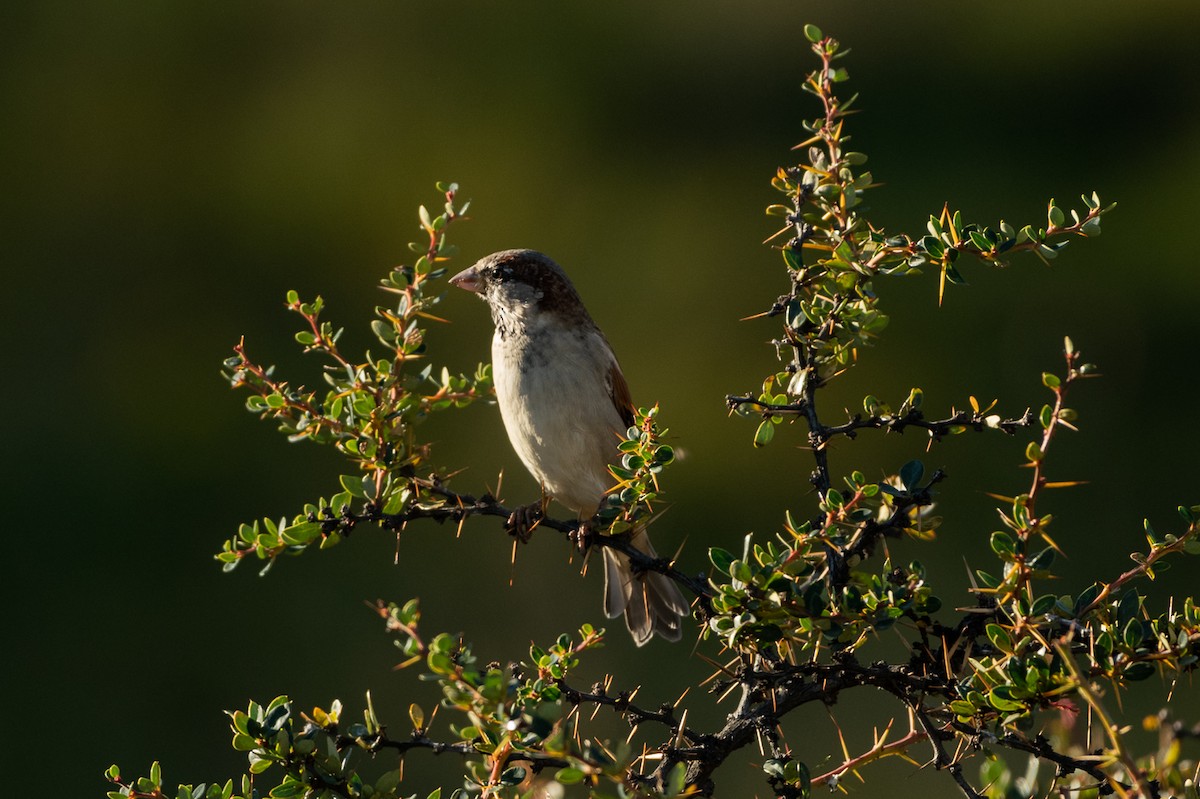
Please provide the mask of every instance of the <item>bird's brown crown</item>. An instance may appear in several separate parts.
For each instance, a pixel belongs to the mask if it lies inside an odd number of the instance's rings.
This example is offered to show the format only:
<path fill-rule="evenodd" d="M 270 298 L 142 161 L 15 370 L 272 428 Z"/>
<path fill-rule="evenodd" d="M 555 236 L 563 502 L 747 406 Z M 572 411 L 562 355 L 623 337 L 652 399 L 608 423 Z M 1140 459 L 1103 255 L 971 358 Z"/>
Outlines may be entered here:
<path fill-rule="evenodd" d="M 547 312 L 587 317 L 586 312 L 575 288 L 561 267 L 545 254 L 529 249 L 513 249 L 495 253 L 483 258 L 473 266 L 483 284 L 482 293 L 489 302 L 503 302 L 508 298 L 535 302 L 539 308 Z M 514 291 L 518 284 L 524 290 Z"/>

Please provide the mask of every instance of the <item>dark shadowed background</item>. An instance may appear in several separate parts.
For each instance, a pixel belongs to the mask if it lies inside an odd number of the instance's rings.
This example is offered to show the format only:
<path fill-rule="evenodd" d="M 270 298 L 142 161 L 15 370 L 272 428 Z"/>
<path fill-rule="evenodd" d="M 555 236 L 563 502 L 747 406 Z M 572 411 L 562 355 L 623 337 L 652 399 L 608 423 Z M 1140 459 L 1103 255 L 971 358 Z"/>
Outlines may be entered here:
<path fill-rule="evenodd" d="M 812 21 L 842 40 L 863 113 L 852 119 L 854 142 L 884 185 L 868 196 L 875 223 L 917 233 L 946 200 L 978 221 L 1041 222 L 1048 197 L 1071 203 L 1084 191 L 1121 203 L 1098 240 L 1073 242 L 1050 270 L 1029 256 L 996 273 L 972 264 L 939 310 L 933 277 L 878 282 L 893 325 L 853 372 L 825 392 L 824 408 L 857 407 L 866 392 L 896 404 L 920 385 L 931 413 L 965 407 L 971 394 L 1013 415 L 1045 401 L 1039 373 L 1058 369 L 1064 333 L 1105 373 L 1072 396 L 1083 431 L 1055 443 L 1051 479 L 1092 481 L 1045 498 L 1067 560 L 1061 594 L 1127 569 L 1147 515 L 1163 533 L 1178 522 L 1175 505 L 1198 502 L 1196 185 L 1200 177 L 1200 7 L 1193 3 L 922 3 L 454 4 L 392 3 L 8 2 L 0 13 L 0 244 L 6 284 L 6 717 L 9 784 L 47 795 L 101 796 L 108 763 L 139 773 L 160 757 L 170 781 L 223 780 L 244 768 L 220 711 L 286 692 L 307 708 L 340 697 L 356 717 L 370 688 L 381 717 L 403 732 L 408 701 L 435 704 L 430 688 L 390 669 L 399 658 L 363 600 L 422 598 L 429 630 L 463 631 L 485 659 L 519 659 L 530 643 L 600 618 L 599 574 L 581 579 L 556 535 L 542 534 L 509 566 L 510 546 L 494 520 L 475 520 L 456 541 L 451 529 L 417 524 L 399 541 L 366 529 L 338 549 L 283 562 L 261 580 L 250 567 L 224 576 L 211 557 L 241 521 L 294 514 L 306 500 L 333 493 L 341 464 L 333 451 L 291 444 L 245 412 L 217 374 L 237 337 L 297 383 L 319 379 L 290 338 L 299 323 L 281 308 L 286 289 L 324 295 L 352 353 L 367 345 L 377 282 L 417 236 L 416 204 L 436 204 L 435 180 L 459 180 L 475 219 L 451 231 L 464 265 L 497 248 L 538 247 L 564 264 L 620 355 L 638 402 L 657 402 L 685 459 L 668 474 L 669 513 L 654 527 L 656 541 L 691 571 L 706 568 L 705 547 L 778 530 L 785 507 L 812 512 L 800 429 L 786 430 L 767 451 L 752 451 L 753 422 L 726 418 L 723 394 L 754 390 L 773 367 L 773 322 L 736 320 L 765 309 L 784 288 L 780 258 L 759 243 L 772 232 L 770 178 L 817 109 L 798 87 L 813 64 L 800 27 Z M 970 434 L 939 445 L 925 461 L 947 469 L 939 544 L 901 543 L 902 556 L 924 559 L 948 607 L 967 602 L 964 559 L 987 568 L 996 504 L 983 493 L 1022 491 L 1024 438 Z M 481 405 L 428 424 L 439 464 L 467 469 L 454 486 L 480 491 L 504 468 L 506 498 L 529 502 L 536 491 L 511 452 L 494 407 Z M 617 624 L 609 647 L 586 662 L 583 684 L 612 669 L 651 706 L 709 673 L 686 645 L 633 648 Z M 433 361 L 466 371 L 488 356 L 489 319 L 478 301 L 455 292 L 440 309 L 454 321 L 432 333 Z M 833 470 L 884 474 L 924 450 L 922 437 L 865 435 L 833 450 Z M 946 776 L 886 764 L 870 768 L 857 796 L 955 795 Z M 825 709 L 812 707 L 791 722 L 787 739 L 816 772 L 837 747 Z M 832 708 L 856 750 L 898 709 L 864 695 Z M 751 752 L 721 773 L 721 796 L 769 794 Z M 422 795 L 457 771 L 458 763 L 414 753 L 404 784 Z M 1195 593 L 1195 563 L 1165 574 L 1154 590 Z M 13 775 L 53 761 L 56 789 L 37 791 Z M 689 723 L 716 726 L 720 715 L 695 691 Z M 1172 704 L 1196 717 L 1195 689 Z"/>

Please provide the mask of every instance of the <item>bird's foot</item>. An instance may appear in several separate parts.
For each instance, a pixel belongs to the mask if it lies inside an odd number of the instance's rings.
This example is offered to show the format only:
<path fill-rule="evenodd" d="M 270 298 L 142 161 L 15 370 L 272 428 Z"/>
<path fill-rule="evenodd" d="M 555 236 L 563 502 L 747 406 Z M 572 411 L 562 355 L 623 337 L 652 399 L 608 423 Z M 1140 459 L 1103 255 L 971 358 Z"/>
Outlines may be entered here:
<path fill-rule="evenodd" d="M 515 508 L 506 521 L 505 528 L 507 533 L 523 544 L 528 543 L 534 530 L 543 517 L 542 502 L 538 502 Z"/>
<path fill-rule="evenodd" d="M 586 554 L 594 542 L 597 535 L 590 521 L 581 521 L 578 527 L 568 535 L 582 554 Z"/>

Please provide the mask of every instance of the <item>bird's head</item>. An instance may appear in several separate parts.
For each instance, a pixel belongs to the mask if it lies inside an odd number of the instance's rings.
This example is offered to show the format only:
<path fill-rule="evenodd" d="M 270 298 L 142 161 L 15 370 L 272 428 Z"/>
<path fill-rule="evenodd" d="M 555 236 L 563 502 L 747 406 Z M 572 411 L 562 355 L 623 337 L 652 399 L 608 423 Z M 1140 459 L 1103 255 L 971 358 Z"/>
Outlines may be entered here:
<path fill-rule="evenodd" d="M 576 291 L 561 267 L 546 255 L 536 251 L 524 249 L 513 249 L 488 255 L 450 279 L 451 284 L 476 294 L 489 305 L 498 324 L 502 318 L 526 319 L 532 315 L 542 313 L 575 318 L 586 317 L 586 312 Z"/>

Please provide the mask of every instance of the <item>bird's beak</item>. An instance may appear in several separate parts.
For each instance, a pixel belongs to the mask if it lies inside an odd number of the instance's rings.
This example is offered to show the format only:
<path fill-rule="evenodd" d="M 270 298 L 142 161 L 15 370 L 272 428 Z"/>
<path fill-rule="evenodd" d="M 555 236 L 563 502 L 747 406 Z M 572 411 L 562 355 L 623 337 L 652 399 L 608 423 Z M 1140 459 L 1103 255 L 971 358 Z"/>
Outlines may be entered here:
<path fill-rule="evenodd" d="M 483 284 L 482 278 L 477 268 L 473 266 L 460 272 L 449 280 L 451 284 L 457 287 L 474 293 L 478 293 L 482 290 Z"/>

